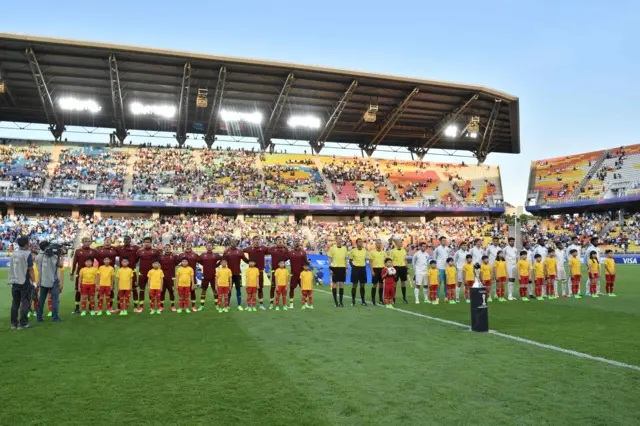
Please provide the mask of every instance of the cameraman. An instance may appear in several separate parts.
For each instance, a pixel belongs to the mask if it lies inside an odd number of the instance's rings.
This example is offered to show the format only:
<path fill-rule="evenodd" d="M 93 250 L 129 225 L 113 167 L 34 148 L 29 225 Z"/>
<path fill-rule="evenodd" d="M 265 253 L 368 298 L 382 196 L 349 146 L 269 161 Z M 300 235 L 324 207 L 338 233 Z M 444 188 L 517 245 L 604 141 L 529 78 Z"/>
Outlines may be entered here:
<path fill-rule="evenodd" d="M 44 241 L 40 243 L 41 253 L 36 256 L 36 263 L 39 273 L 39 281 L 38 283 L 40 290 L 37 312 L 37 322 L 43 322 L 43 309 L 48 295 L 51 294 L 52 308 L 52 322 L 58 322 L 62 321 L 58 313 L 60 292 L 63 290 L 63 267 L 62 253 L 59 246 L 50 244 L 49 242 Z"/>
<path fill-rule="evenodd" d="M 11 327 L 11 329 L 20 329 L 34 327 L 28 321 L 27 314 L 29 310 L 33 289 L 32 284 L 35 280 L 32 254 L 28 247 L 29 243 L 29 237 L 25 236 L 21 236 L 16 241 L 19 248 L 12 255 L 9 263 L 8 284 L 12 285 Z"/>

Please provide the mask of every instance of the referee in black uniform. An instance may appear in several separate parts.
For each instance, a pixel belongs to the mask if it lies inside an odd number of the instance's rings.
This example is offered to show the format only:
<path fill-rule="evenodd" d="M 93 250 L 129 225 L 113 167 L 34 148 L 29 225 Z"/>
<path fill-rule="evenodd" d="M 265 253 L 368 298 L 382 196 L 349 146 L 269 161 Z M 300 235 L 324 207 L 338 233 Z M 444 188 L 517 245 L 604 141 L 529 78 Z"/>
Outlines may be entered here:
<path fill-rule="evenodd" d="M 367 306 L 365 299 L 365 286 L 367 282 L 367 277 L 366 262 L 369 257 L 368 251 L 364 247 L 363 239 L 359 238 L 356 241 L 356 247 L 349 252 L 349 260 L 351 268 L 352 296 L 352 307 L 355 306 L 356 290 L 359 284 L 360 289 L 361 305 L 363 306 Z"/>

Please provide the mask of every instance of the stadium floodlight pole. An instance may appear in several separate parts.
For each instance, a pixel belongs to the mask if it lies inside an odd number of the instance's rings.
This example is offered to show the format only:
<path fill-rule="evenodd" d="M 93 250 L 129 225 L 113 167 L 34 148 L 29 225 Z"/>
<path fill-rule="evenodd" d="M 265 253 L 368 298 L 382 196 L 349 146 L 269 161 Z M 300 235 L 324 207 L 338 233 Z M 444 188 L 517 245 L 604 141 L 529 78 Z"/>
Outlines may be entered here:
<path fill-rule="evenodd" d="M 224 66 L 220 68 L 217 82 L 207 127 L 206 133 L 204 139 L 207 146 L 210 149 L 215 141 L 215 134 L 218 128 L 218 124 L 219 112 L 220 112 L 226 79 L 227 72 Z"/>
<path fill-rule="evenodd" d="M 29 67 L 33 77 L 49 126 L 49 128 L 56 141 L 60 140 L 65 129 L 63 122 L 57 114 L 46 82 L 34 52 L 31 46 L 28 46 L 25 52 L 29 63 Z"/>
<path fill-rule="evenodd" d="M 179 147 L 183 147 L 187 139 L 188 117 L 188 106 L 190 86 L 191 70 L 191 66 L 188 61 L 184 66 L 183 76 L 178 111 L 178 115 L 176 137 Z"/>
<path fill-rule="evenodd" d="M 482 140 L 479 148 L 474 153 L 480 165 L 482 165 L 486 159 L 491 147 L 491 143 L 493 139 L 493 134 L 499 114 L 502 101 L 498 99 L 495 99 L 487 124 L 484 130 Z"/>
<path fill-rule="evenodd" d="M 475 93 L 463 104 L 455 110 L 443 118 L 435 127 L 432 136 L 424 143 L 422 147 L 416 148 L 414 151 L 421 161 L 425 154 L 438 142 L 447 126 L 456 120 L 458 116 L 468 108 L 473 102 L 479 98 L 479 94 Z"/>
<path fill-rule="evenodd" d="M 334 128 L 339 118 L 350 99 L 355 92 L 358 85 L 358 80 L 353 80 L 352 82 L 336 105 L 332 113 L 322 129 L 315 140 L 310 141 L 310 146 L 316 154 L 319 154 Z"/>
<path fill-rule="evenodd" d="M 281 90 L 271 113 L 270 117 L 263 130 L 262 135 L 259 140 L 261 150 L 264 151 L 271 147 L 272 143 L 271 139 L 277 128 L 278 121 L 291 88 L 295 79 L 293 73 L 289 73 Z"/>
<path fill-rule="evenodd" d="M 359 147 L 370 157 L 371 157 L 376 148 L 382 141 L 393 127 L 402 114 L 408 107 L 412 99 L 419 94 L 419 88 L 415 87 L 394 110 L 390 112 L 384 123 L 368 144 L 363 144 Z"/>
<path fill-rule="evenodd" d="M 116 56 L 112 53 L 109 57 L 109 62 L 110 82 L 114 121 L 116 125 L 116 136 L 122 145 L 128 133 L 126 126 L 123 103 L 123 100 Z"/>

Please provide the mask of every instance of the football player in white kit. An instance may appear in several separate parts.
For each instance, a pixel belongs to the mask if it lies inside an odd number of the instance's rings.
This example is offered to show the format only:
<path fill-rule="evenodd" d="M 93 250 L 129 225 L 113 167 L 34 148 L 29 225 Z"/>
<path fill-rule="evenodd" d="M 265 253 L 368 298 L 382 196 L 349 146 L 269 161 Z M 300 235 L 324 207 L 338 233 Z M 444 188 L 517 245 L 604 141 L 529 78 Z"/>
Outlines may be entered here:
<path fill-rule="evenodd" d="M 501 249 L 499 245 L 499 238 L 494 236 L 492 239 L 492 242 L 488 247 L 485 252 L 489 259 L 489 263 L 493 271 L 495 261 L 498 253 Z M 498 298 L 496 293 L 497 289 L 497 285 L 493 286 L 493 293 L 494 291 L 493 297 Z"/>
<path fill-rule="evenodd" d="M 415 282 L 414 294 L 415 298 L 415 303 L 419 305 L 419 300 L 420 288 L 423 287 L 424 299 L 425 303 L 429 303 L 429 285 L 427 281 L 427 273 L 429 265 L 429 255 L 426 251 L 427 246 L 425 242 L 421 242 L 419 246 L 420 249 L 413 255 L 412 264 L 414 270 Z"/>
<path fill-rule="evenodd" d="M 566 250 L 566 263 L 568 263 L 571 256 L 571 251 L 575 249 L 577 252 L 577 258 L 581 260 L 581 249 L 579 237 L 575 236 L 573 236 L 571 246 L 570 244 Z M 580 289 L 578 289 L 578 294 L 581 294 Z M 588 276 L 587 278 L 587 290 L 588 288 Z"/>
<path fill-rule="evenodd" d="M 508 300 L 515 300 L 513 296 L 513 291 L 515 280 L 518 275 L 517 267 L 517 263 L 519 259 L 519 253 L 515 246 L 515 237 L 508 237 L 508 244 L 503 251 L 505 256 L 506 264 L 507 268 L 508 286 Z"/>
<path fill-rule="evenodd" d="M 466 256 L 471 253 L 468 250 L 468 245 L 466 241 L 463 241 L 460 246 L 459 250 L 454 254 L 454 261 L 457 271 L 456 302 L 459 302 L 459 297 L 461 289 L 464 284 L 463 268 L 466 262 Z"/>
<path fill-rule="evenodd" d="M 562 292 L 562 297 L 568 297 L 569 290 L 569 286 L 566 274 L 566 270 L 565 265 L 566 257 L 564 247 L 562 242 L 557 242 L 556 245 L 555 255 L 557 264 L 557 272 L 556 279 L 554 283 L 554 294 L 556 298 L 559 297 L 558 289 L 558 285 L 559 281 Z"/>
<path fill-rule="evenodd" d="M 585 252 L 584 261 L 583 263 L 588 265 L 588 261 L 590 257 L 591 251 L 595 251 L 597 254 L 598 261 L 600 261 L 600 249 L 598 246 L 598 237 L 592 237 L 590 240 L 590 245 L 586 248 Z M 587 281 L 586 286 L 586 295 L 590 297 L 590 288 L 589 281 Z M 597 288 L 597 294 L 600 294 L 600 279 L 598 279 Z"/>
<path fill-rule="evenodd" d="M 544 264 L 548 254 L 548 249 L 546 246 L 544 238 L 541 238 L 538 240 L 538 244 L 534 250 L 533 256 L 535 261 L 535 255 L 539 254 L 542 258 L 542 263 Z M 542 292 L 544 298 L 547 295 L 546 288 L 546 281 L 543 285 Z M 530 264 L 533 265 L 533 262 Z"/>
<path fill-rule="evenodd" d="M 448 244 L 447 238 L 442 235 L 439 239 L 439 245 L 435 249 L 433 255 L 435 261 L 436 259 L 436 266 L 439 271 L 439 283 L 438 294 L 436 298 L 436 302 L 439 302 L 439 298 L 440 290 L 442 290 L 444 299 L 446 304 L 448 302 L 446 286 L 446 276 L 447 260 L 450 256 L 451 249 Z"/>
<path fill-rule="evenodd" d="M 474 265 L 483 263 L 482 262 L 482 255 L 483 257 L 485 251 L 482 247 L 483 241 L 481 238 L 476 238 L 474 241 L 474 246 L 471 248 L 470 253 L 472 256 L 472 264 Z"/>

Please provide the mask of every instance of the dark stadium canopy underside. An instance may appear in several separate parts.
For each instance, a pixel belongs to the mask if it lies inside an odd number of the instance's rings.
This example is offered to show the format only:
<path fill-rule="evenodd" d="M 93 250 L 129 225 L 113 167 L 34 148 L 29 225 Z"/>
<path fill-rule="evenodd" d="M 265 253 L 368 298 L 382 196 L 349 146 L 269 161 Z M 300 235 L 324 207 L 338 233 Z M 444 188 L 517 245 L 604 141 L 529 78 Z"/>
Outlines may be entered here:
<path fill-rule="evenodd" d="M 380 145 L 408 147 L 423 153 L 430 148 L 486 152 L 520 153 L 518 98 L 483 87 L 406 78 L 300 65 L 102 44 L 52 39 L 0 33 L 0 75 L 6 91 L 0 95 L 0 120 L 67 126 L 103 127 L 125 132 L 129 130 L 168 131 L 177 134 L 203 134 L 211 141 L 215 135 L 226 135 L 256 137 L 268 143 L 272 139 L 288 139 L 353 143 L 370 149 Z M 260 111 L 264 118 L 261 124 L 228 125 L 220 119 L 216 105 L 226 109 L 243 112 Z M 177 106 L 177 114 L 171 119 L 132 114 L 130 104 L 134 101 L 146 104 L 169 104 Z M 69 97 L 94 99 L 102 107 L 99 113 L 61 111 L 57 102 L 60 97 Z M 443 135 L 444 128 L 453 123 L 463 129 L 473 115 L 480 117 L 480 130 L 477 138 L 464 137 L 450 138 Z M 321 128 L 312 130 L 289 127 L 286 120 L 292 115 L 312 115 L 321 118 Z M 365 122 L 363 116 L 371 104 L 377 104 L 379 109 L 375 123 Z M 196 108 L 196 100 L 199 89 L 207 89 L 208 107 Z"/>

